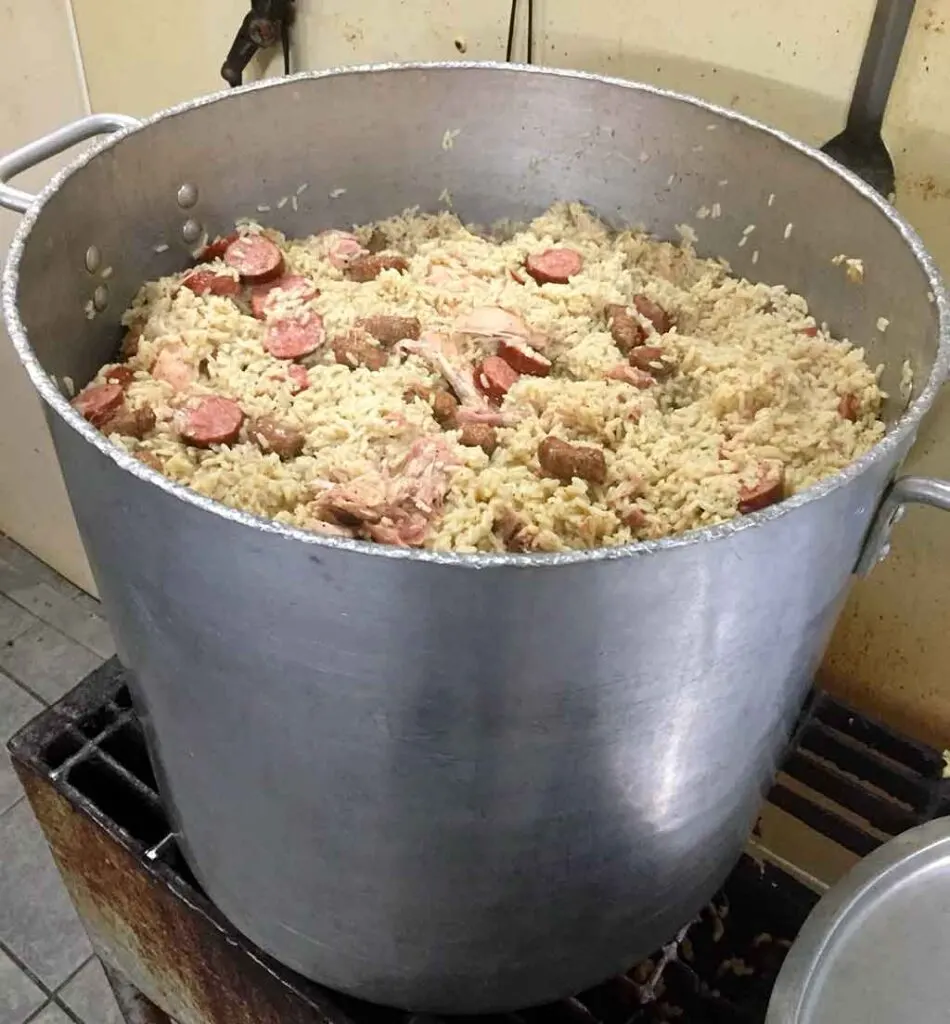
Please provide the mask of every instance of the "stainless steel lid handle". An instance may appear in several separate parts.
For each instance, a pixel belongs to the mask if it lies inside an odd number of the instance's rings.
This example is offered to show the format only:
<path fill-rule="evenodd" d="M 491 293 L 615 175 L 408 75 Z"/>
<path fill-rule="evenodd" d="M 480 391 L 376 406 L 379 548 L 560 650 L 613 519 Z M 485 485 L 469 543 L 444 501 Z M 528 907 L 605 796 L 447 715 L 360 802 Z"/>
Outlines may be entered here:
<path fill-rule="evenodd" d="M 35 200 L 35 196 L 6 184 L 10 179 L 79 143 L 97 136 L 139 126 L 141 122 L 132 117 L 116 114 L 94 114 L 64 126 L 0 158 L 0 206 L 9 210 L 24 213 Z"/>
<path fill-rule="evenodd" d="M 926 505 L 950 512 L 950 482 L 933 478 L 908 476 L 897 479 L 886 492 L 868 532 L 865 542 L 854 571 L 857 575 L 864 576 L 888 555 L 890 548 L 890 535 L 895 524 L 900 520 L 907 505 L 913 503 Z"/>

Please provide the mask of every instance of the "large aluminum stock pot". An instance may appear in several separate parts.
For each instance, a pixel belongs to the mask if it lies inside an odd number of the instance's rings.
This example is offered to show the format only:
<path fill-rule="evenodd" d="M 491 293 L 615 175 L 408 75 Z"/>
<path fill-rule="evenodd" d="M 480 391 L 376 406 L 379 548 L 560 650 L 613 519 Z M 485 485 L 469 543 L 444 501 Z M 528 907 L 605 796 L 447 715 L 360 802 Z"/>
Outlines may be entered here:
<path fill-rule="evenodd" d="M 723 109 L 640 85 L 577 74 L 497 65 L 412 65 L 308 74 L 205 98 L 124 128 L 119 118 L 89 119 L 0 162 L 0 180 L 89 134 L 118 128 L 32 198 L 5 187 L 0 203 L 27 210 L 5 269 L 3 300 L 8 329 L 46 408 L 74 510 L 122 658 L 133 669 L 159 777 L 193 870 L 221 910 L 268 953 L 321 982 L 368 999 L 433 1012 L 508 1010 L 574 992 L 626 967 L 670 937 L 708 898 L 736 861 L 858 563 L 873 564 L 904 501 L 950 506 L 947 483 L 892 479 L 947 371 L 950 306 L 933 264 L 910 227 L 865 185 L 810 148 Z M 738 272 L 805 293 L 817 315 L 883 363 L 890 434 L 850 469 L 777 507 L 675 539 L 565 555 L 454 556 L 325 539 L 234 512 L 171 483 L 113 447 L 70 408 L 62 381 L 83 385 L 118 345 L 118 317 L 141 281 L 183 268 L 201 230 L 213 236 L 269 204 L 268 223 L 292 235 L 384 217 L 411 205 L 435 209 L 446 189 L 463 219 L 529 218 L 560 198 L 581 198 L 615 223 L 641 222 L 664 238 L 693 221 L 702 253 L 726 255 Z M 863 285 L 831 262 L 837 254 L 864 258 Z M 720 202 L 722 217 L 695 221 L 697 208 Z M 913 371 L 913 394 L 900 396 L 904 360 Z M 751 223 L 757 245 L 737 246 Z"/>

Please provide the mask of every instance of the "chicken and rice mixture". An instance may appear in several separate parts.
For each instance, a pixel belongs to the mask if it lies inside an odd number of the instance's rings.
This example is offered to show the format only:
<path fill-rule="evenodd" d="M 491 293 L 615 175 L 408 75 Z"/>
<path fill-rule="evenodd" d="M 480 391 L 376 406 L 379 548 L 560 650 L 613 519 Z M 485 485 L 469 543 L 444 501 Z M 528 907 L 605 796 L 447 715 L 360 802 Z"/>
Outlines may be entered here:
<path fill-rule="evenodd" d="M 125 315 L 121 362 L 104 367 L 73 403 L 103 433 L 167 477 L 229 506 L 310 530 L 391 544 L 457 551 L 561 551 L 666 537 L 765 507 L 845 467 L 884 436 L 878 378 L 859 348 L 833 338 L 814 321 L 802 296 L 730 276 L 724 262 L 698 258 L 690 244 L 672 245 L 632 229 L 614 233 L 580 204 L 561 203 L 526 226 L 485 236 L 451 215 L 410 212 L 377 224 L 294 240 L 250 222 L 206 247 L 194 268 L 144 285 Z"/>

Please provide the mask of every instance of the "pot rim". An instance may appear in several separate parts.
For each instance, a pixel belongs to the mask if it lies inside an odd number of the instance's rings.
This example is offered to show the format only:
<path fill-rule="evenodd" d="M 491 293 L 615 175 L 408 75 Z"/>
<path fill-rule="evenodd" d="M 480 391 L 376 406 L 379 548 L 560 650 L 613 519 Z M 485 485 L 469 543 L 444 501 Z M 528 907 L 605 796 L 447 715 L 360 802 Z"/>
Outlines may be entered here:
<path fill-rule="evenodd" d="M 449 61 L 445 62 L 394 62 L 356 65 L 301 73 L 222 90 L 169 107 L 143 119 L 140 125 L 121 130 L 98 141 L 52 177 L 23 216 L 10 246 L 2 280 L 2 310 L 13 345 L 33 384 L 48 406 L 85 440 L 127 472 L 204 511 L 252 529 L 312 545 L 378 557 L 395 558 L 474 569 L 502 566 L 538 568 L 639 557 L 696 544 L 726 539 L 745 530 L 763 526 L 840 489 L 889 456 L 915 433 L 923 416 L 931 406 L 950 369 L 950 299 L 934 260 L 909 222 L 864 181 L 819 150 L 753 118 L 687 94 L 634 81 L 580 71 L 501 62 Z M 718 118 L 754 129 L 815 160 L 849 184 L 859 196 L 873 205 L 897 230 L 927 276 L 938 313 L 939 331 L 937 352 L 925 387 L 879 443 L 844 469 L 772 507 L 722 523 L 670 537 L 619 546 L 550 553 L 466 553 L 403 548 L 357 540 L 329 537 L 237 510 L 172 481 L 112 443 L 78 414 L 39 362 L 30 345 L 16 304 L 20 262 L 30 233 L 48 201 L 70 177 L 102 153 L 121 143 L 125 138 L 167 118 L 251 92 L 344 75 L 409 71 L 466 71 L 470 70 L 534 74 L 605 84 L 684 103 Z"/>

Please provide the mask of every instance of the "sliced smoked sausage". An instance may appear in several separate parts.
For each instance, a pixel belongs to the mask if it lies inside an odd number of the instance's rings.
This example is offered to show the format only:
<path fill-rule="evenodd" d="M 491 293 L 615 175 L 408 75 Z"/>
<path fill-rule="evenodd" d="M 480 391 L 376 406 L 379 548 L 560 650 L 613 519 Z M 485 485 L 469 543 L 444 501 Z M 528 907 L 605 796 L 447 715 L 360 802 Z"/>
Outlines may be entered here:
<path fill-rule="evenodd" d="M 110 383 L 118 384 L 125 389 L 132 381 L 134 376 L 133 371 L 130 366 L 119 364 L 105 370 L 105 380 Z"/>
<path fill-rule="evenodd" d="M 447 391 L 439 389 L 432 394 L 431 403 L 433 416 L 443 429 L 453 429 L 456 423 L 456 416 L 459 408 L 459 404 L 455 397 Z"/>
<path fill-rule="evenodd" d="M 307 368 L 299 364 L 291 364 L 287 370 L 287 378 L 290 384 L 291 394 L 296 394 L 306 389 L 309 385 L 309 377 Z"/>
<path fill-rule="evenodd" d="M 838 415 L 844 419 L 854 422 L 859 418 L 860 412 L 860 402 L 857 396 L 853 393 L 849 392 L 840 398 L 837 409 Z"/>
<path fill-rule="evenodd" d="M 156 417 L 154 411 L 148 407 L 133 409 L 124 403 L 99 427 L 103 434 L 109 435 L 114 433 L 142 440 L 156 425 Z"/>
<path fill-rule="evenodd" d="M 626 307 L 620 304 L 611 304 L 606 307 L 606 314 L 611 335 L 616 345 L 624 354 L 628 354 L 634 348 L 644 343 L 646 339 L 646 331 L 635 315 Z"/>
<path fill-rule="evenodd" d="M 100 427 L 122 403 L 124 399 L 123 387 L 119 383 L 91 384 L 80 392 L 71 402 L 72 406 L 88 421 L 95 426 Z"/>
<path fill-rule="evenodd" d="M 514 553 L 522 553 L 531 550 L 531 534 L 524 519 L 512 509 L 505 509 L 495 516 L 493 524 L 493 531 L 500 539 L 506 551 Z"/>
<path fill-rule="evenodd" d="M 783 463 L 774 459 L 761 461 L 757 468 L 757 475 L 751 483 L 740 484 L 738 495 L 738 511 L 743 515 L 765 508 L 782 500 L 784 496 L 785 481 Z"/>
<path fill-rule="evenodd" d="M 373 229 L 365 247 L 368 252 L 372 254 L 377 254 L 386 250 L 389 246 L 389 240 L 385 232 L 378 227 Z"/>
<path fill-rule="evenodd" d="M 458 442 L 465 447 L 480 447 L 489 456 L 494 452 L 498 444 L 497 434 L 495 428 L 487 424 L 479 423 L 467 423 L 462 426 Z"/>
<path fill-rule="evenodd" d="M 248 427 L 246 435 L 265 453 L 273 452 L 282 460 L 294 459 L 301 454 L 306 439 L 302 431 L 275 416 L 265 415 L 255 418 Z"/>
<path fill-rule="evenodd" d="M 186 444 L 204 448 L 219 444 L 232 444 L 237 438 L 244 419 L 244 412 L 234 400 L 220 396 L 203 396 L 194 400 L 184 412 L 179 430 L 180 436 Z"/>
<path fill-rule="evenodd" d="M 519 374 L 543 377 L 548 376 L 552 368 L 552 361 L 527 344 L 512 340 L 501 339 L 498 344 L 497 355 Z"/>
<path fill-rule="evenodd" d="M 279 359 L 297 359 L 312 353 L 324 343 L 326 337 L 322 317 L 314 311 L 306 310 L 295 316 L 273 321 L 268 325 L 263 343 L 266 352 Z"/>
<path fill-rule="evenodd" d="M 242 279 L 252 284 L 263 283 L 282 275 L 284 262 L 282 254 L 278 246 L 265 237 L 258 235 L 246 235 L 235 240 L 228 245 L 223 257 L 226 264 L 237 270 Z"/>
<path fill-rule="evenodd" d="M 137 355 L 143 331 L 143 326 L 138 323 L 130 325 L 120 344 L 119 353 L 122 357 L 128 359 Z"/>
<path fill-rule="evenodd" d="M 656 384 L 655 378 L 649 373 L 628 364 L 620 364 L 607 372 L 607 378 L 625 383 L 642 390 L 652 387 Z"/>
<path fill-rule="evenodd" d="M 187 274 L 180 284 L 198 295 L 212 294 L 221 296 L 232 297 L 240 294 L 241 288 L 240 282 L 228 274 L 217 272 L 210 268 L 200 267 Z"/>
<path fill-rule="evenodd" d="M 335 360 L 338 364 L 345 365 L 351 368 L 364 367 L 374 371 L 380 369 L 388 363 L 388 356 L 386 352 L 377 346 L 372 344 L 362 331 L 353 330 L 346 334 L 333 339 L 330 346 L 334 354 Z"/>
<path fill-rule="evenodd" d="M 288 293 L 288 297 L 302 305 L 320 294 L 311 280 L 301 275 L 285 275 L 276 281 L 255 286 L 251 289 L 251 306 L 254 317 L 258 319 L 265 319 L 267 312 L 282 303 L 282 293 Z"/>
<path fill-rule="evenodd" d="M 540 253 L 529 255 L 525 262 L 525 268 L 530 276 L 539 284 L 567 284 L 571 278 L 580 272 L 583 266 L 583 259 L 577 251 L 565 247 L 547 249 Z"/>
<path fill-rule="evenodd" d="M 606 463 L 603 450 L 591 445 L 573 444 L 549 435 L 539 444 L 538 453 L 540 465 L 545 474 L 566 482 L 579 478 L 595 484 L 602 484 L 606 477 Z"/>
<path fill-rule="evenodd" d="M 365 331 L 387 348 L 403 340 L 418 340 L 421 333 L 421 324 L 418 318 L 394 315 L 377 314 L 357 320 L 356 327 Z"/>
<path fill-rule="evenodd" d="M 633 304 L 638 313 L 652 324 L 657 333 L 664 334 L 671 329 L 671 321 L 669 315 L 662 307 L 644 295 L 638 294 L 633 297 Z"/>
<path fill-rule="evenodd" d="M 219 236 L 205 246 L 199 253 L 197 258 L 198 262 L 210 262 L 224 257 L 224 255 L 231 243 L 235 242 L 239 237 L 238 233 L 234 232 L 225 236 Z"/>
<path fill-rule="evenodd" d="M 508 391 L 518 381 L 520 374 L 499 356 L 489 356 L 476 367 L 474 373 L 474 382 L 478 390 L 496 405 L 501 403 Z"/>
<path fill-rule="evenodd" d="M 642 345 L 631 350 L 628 355 L 628 359 L 631 366 L 649 374 L 656 379 L 662 379 L 673 373 L 675 368 L 669 358 L 665 357 L 663 349 L 657 346 Z"/>
<path fill-rule="evenodd" d="M 409 262 L 405 257 L 393 254 L 373 254 L 367 253 L 356 256 L 350 261 L 345 270 L 346 275 L 352 282 L 365 283 L 376 279 L 384 270 L 394 270 L 400 273 L 405 273 L 409 268 Z"/>

